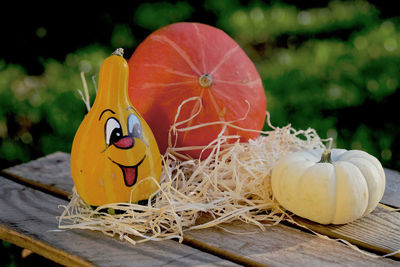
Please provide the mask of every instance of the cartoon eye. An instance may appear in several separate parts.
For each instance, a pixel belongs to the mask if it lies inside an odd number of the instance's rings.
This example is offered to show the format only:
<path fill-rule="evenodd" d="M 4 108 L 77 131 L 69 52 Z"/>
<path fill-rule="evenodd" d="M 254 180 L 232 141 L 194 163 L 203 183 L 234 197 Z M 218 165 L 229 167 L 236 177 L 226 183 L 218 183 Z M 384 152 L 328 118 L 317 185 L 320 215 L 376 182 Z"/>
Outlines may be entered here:
<path fill-rule="evenodd" d="M 143 139 L 142 125 L 136 115 L 132 114 L 129 114 L 127 122 L 128 134 L 134 138 Z"/>
<path fill-rule="evenodd" d="M 123 134 L 121 126 L 118 120 L 112 117 L 108 119 L 106 123 L 105 128 L 106 144 L 109 145 L 117 141 L 123 137 Z"/>

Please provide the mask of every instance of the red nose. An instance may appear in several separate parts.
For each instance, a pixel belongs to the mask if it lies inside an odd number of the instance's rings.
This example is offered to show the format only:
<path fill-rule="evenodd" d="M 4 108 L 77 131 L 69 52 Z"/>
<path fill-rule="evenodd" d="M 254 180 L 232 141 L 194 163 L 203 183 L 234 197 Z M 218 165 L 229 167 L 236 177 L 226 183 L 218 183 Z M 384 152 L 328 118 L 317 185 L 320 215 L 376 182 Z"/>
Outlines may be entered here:
<path fill-rule="evenodd" d="M 129 136 L 125 136 L 118 140 L 113 143 L 117 148 L 123 149 L 127 149 L 133 147 L 134 143 L 134 139 L 133 138 Z"/>

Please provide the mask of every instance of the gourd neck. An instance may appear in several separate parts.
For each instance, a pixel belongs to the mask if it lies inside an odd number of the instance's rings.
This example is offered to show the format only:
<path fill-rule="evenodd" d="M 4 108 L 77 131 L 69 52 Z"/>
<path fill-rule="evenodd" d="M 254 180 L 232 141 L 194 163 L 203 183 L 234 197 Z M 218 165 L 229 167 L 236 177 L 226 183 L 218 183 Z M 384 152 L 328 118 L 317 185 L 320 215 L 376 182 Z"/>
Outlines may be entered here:
<path fill-rule="evenodd" d="M 322 153 L 320 161 L 317 163 L 330 163 L 332 164 L 333 162 L 331 158 L 331 150 L 329 149 L 325 149 Z"/>
<path fill-rule="evenodd" d="M 95 97 L 94 105 L 99 103 L 101 104 L 107 103 L 111 106 L 111 103 L 116 106 L 121 103 L 129 99 L 128 92 L 129 69 L 128 65 L 126 61 L 123 57 L 123 49 L 119 48 L 112 53 L 112 55 L 104 60 L 100 69 L 99 77 L 99 81 L 96 98 Z"/>

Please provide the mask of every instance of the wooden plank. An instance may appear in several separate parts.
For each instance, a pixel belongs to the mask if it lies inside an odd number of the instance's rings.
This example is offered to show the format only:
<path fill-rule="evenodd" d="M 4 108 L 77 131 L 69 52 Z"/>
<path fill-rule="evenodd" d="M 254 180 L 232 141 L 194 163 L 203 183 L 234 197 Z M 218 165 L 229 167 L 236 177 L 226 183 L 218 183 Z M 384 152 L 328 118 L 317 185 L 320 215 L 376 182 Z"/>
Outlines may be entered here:
<path fill-rule="evenodd" d="M 236 264 L 171 240 L 163 242 L 147 242 L 138 244 L 134 246 L 118 239 L 109 237 L 97 232 L 81 230 L 72 230 L 64 231 L 58 230 L 58 224 L 56 217 L 60 215 L 61 210 L 57 207 L 68 203 L 64 200 L 16 183 L 0 176 L 0 238 L 31 250 L 36 253 L 67 266 L 87 266 L 91 265 L 106 266 L 158 266 L 162 265 L 173 266 L 190 266 L 194 265 L 219 266 L 236 266 Z"/>
<path fill-rule="evenodd" d="M 275 261 L 279 260 L 283 263 L 291 262 L 297 255 L 302 255 L 296 249 L 304 250 L 302 260 L 312 262 L 318 262 L 331 261 L 338 257 L 338 250 L 340 251 L 339 255 L 347 255 L 349 262 L 357 262 L 362 261 L 369 262 L 370 258 L 358 258 L 360 254 L 338 243 L 332 243 L 325 245 L 317 243 L 326 241 L 312 235 L 303 233 L 294 229 L 280 225 L 269 229 L 274 229 L 262 233 L 257 229 L 257 234 L 248 238 L 240 239 L 243 246 L 239 251 L 235 249 L 235 245 L 228 242 L 222 246 L 218 246 L 218 240 L 236 240 L 238 236 L 226 233 L 222 234 L 216 234 L 214 229 L 208 229 L 196 232 L 202 232 L 198 236 L 194 233 L 190 232 L 185 235 L 185 240 L 193 246 L 201 248 L 210 251 L 215 254 L 228 258 L 239 257 L 239 262 L 244 259 L 252 260 L 255 263 L 259 262 L 262 257 L 262 264 L 269 263 L 276 263 L 270 258 L 273 257 Z M 8 169 L 7 173 L 16 177 L 25 177 L 24 172 L 29 172 L 29 176 L 38 184 L 42 183 L 46 184 L 49 179 L 41 179 L 42 171 L 46 172 L 45 177 L 62 177 L 65 183 L 68 178 L 55 174 L 52 168 L 47 168 L 44 170 L 40 170 L 39 165 L 54 166 L 57 160 L 66 167 L 70 155 L 63 153 L 57 153 L 36 161 Z M 247 248 L 245 244 L 251 244 L 252 240 L 260 236 L 264 240 L 279 240 L 279 243 L 272 243 L 281 248 L 279 257 L 272 256 L 268 253 L 272 250 L 268 243 L 264 245 L 260 245 L 261 251 L 257 254 L 253 254 Z M 320 256 L 315 257 L 316 247 L 321 249 Z M 68 187 L 72 188 L 72 180 L 69 176 L 70 186 Z M 287 238 L 288 230 L 291 234 L 292 238 Z M 321 229 L 326 229 L 323 227 L 315 230 L 324 233 Z M 313 244 L 309 246 L 306 245 L 302 247 L 298 244 Z M 48 164 L 46 160 L 51 160 L 52 164 Z M 58 183 L 54 180 L 55 188 Z M 315 238 L 310 242 L 309 238 Z M 294 239 L 295 243 L 290 242 Z M 30 165 L 35 166 L 33 169 Z M 63 173 L 61 170 L 57 172 Z M 327 233 L 332 235 L 332 232 Z M 281 236 L 286 238 L 279 238 Z M 350 251 L 355 253 L 354 255 Z"/>
<path fill-rule="evenodd" d="M 381 254 L 388 254 L 396 251 L 400 251 L 400 213 L 392 211 L 391 209 L 384 205 L 380 205 L 369 215 L 350 223 L 342 225 L 331 225 L 325 226 L 297 217 L 294 219 L 299 223 L 318 233 L 337 239 L 345 239 L 353 244 L 368 250 L 377 252 Z M 392 256 L 397 259 L 400 259 L 400 252 Z"/>
<path fill-rule="evenodd" d="M 10 243 L 26 248 L 58 263 L 66 265 L 75 266 L 91 266 L 91 263 L 82 258 L 75 255 L 70 254 L 64 251 L 58 249 L 50 245 L 35 239 L 27 235 L 20 232 L 16 231 L 9 227 L 0 223 L 0 238 Z"/>
<path fill-rule="evenodd" d="M 348 224 L 342 225 L 334 225 L 324 226 L 295 216 L 296 221 L 314 231 L 328 236 L 332 238 L 343 239 L 365 249 L 375 251 L 384 254 L 388 254 L 400 250 L 400 212 L 394 212 L 390 207 L 380 204 L 371 214 Z M 396 208 L 400 207 L 400 173 L 396 171 L 385 169 L 386 181 L 385 193 L 381 202 Z M 392 256 L 397 259 L 400 259 L 400 252 Z"/>
<path fill-rule="evenodd" d="M 32 185 L 50 193 L 62 196 L 66 199 L 71 195 L 73 184 L 70 168 L 70 156 L 68 153 L 60 152 L 56 152 L 49 155 L 29 162 L 5 169 L 2 171 L 4 174 L 12 176 L 14 179 L 26 184 Z"/>
<path fill-rule="evenodd" d="M 222 250 L 227 250 L 232 254 L 247 258 L 262 265 L 279 266 L 387 266 L 398 266 L 400 263 L 389 259 L 381 258 L 377 259 L 360 253 L 336 241 L 323 239 L 296 229 L 282 225 L 272 226 L 266 229 L 266 231 L 260 231 L 258 227 L 252 225 L 239 222 L 235 222 L 231 224 L 223 224 L 222 227 L 217 227 L 190 231 L 185 234 L 185 238 L 197 242 L 202 242 Z"/>
<path fill-rule="evenodd" d="M 70 154 L 62 152 L 56 152 L 49 155 L 29 162 L 5 169 L 3 173 L 11 176 L 15 179 L 20 181 L 49 191 L 62 196 L 67 197 L 71 194 L 71 190 L 73 186 L 73 182 L 71 178 L 70 165 Z M 394 207 L 400 207 L 400 173 L 394 170 L 384 169 L 386 176 L 386 186 L 384 195 L 381 203 Z"/>
<path fill-rule="evenodd" d="M 382 201 L 381 199 L 381 203 L 394 207 L 400 207 L 400 173 L 397 171 L 392 170 L 388 169 L 384 169 L 386 177 L 386 184 L 385 191 Z"/>

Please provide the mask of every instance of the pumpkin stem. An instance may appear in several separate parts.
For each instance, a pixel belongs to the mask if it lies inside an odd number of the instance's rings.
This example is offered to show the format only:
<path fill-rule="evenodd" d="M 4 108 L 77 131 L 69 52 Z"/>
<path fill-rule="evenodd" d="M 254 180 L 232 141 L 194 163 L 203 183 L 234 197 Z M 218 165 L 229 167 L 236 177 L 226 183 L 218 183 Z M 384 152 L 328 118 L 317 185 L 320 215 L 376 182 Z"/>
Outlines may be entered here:
<path fill-rule="evenodd" d="M 124 51 L 124 49 L 122 48 L 118 48 L 111 54 L 114 55 L 115 55 L 123 57 Z"/>
<path fill-rule="evenodd" d="M 333 163 L 331 157 L 331 150 L 329 149 L 325 149 L 322 153 L 320 161 L 317 163 L 331 163 L 331 164 Z"/>
<path fill-rule="evenodd" d="M 211 86 L 212 82 L 213 82 L 212 79 L 211 75 L 210 75 L 206 73 L 207 74 L 204 74 L 200 76 L 198 82 L 199 80 L 199 84 L 203 87 L 207 88 Z"/>

